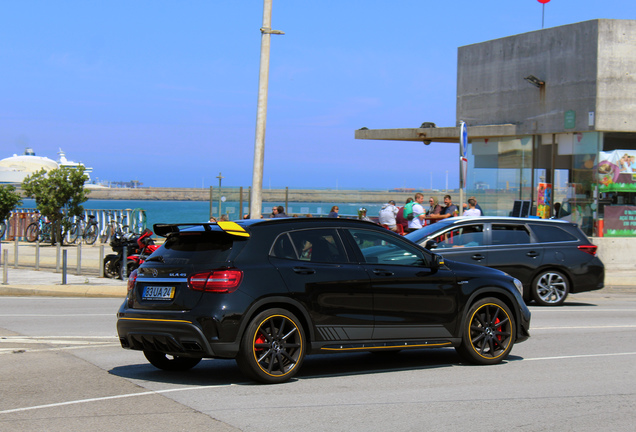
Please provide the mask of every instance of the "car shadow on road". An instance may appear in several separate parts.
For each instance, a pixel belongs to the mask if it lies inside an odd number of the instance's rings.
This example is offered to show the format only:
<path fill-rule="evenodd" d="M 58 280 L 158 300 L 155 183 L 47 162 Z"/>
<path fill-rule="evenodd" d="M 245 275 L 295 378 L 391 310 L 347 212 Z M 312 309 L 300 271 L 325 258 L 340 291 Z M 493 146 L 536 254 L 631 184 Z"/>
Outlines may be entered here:
<path fill-rule="evenodd" d="M 365 352 L 311 355 L 306 357 L 300 370 L 294 379 L 312 379 L 333 377 L 375 374 L 393 372 L 468 366 L 473 366 L 461 360 L 454 349 L 426 349 L 422 350 L 407 350 L 396 352 Z M 147 363 L 113 368 L 109 372 L 115 375 L 126 378 L 180 385 L 194 385 L 198 386 L 215 385 L 248 385 L 255 384 L 242 374 L 234 360 L 205 359 L 190 371 L 182 372 L 172 372 L 159 370 Z M 522 360 L 524 358 L 510 355 L 505 362 Z"/>

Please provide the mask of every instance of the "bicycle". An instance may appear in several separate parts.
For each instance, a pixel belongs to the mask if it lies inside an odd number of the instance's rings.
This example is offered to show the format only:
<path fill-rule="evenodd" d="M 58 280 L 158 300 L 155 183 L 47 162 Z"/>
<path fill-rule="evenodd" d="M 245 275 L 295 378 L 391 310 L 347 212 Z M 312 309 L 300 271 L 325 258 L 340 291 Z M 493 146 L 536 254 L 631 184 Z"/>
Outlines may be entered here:
<path fill-rule="evenodd" d="M 125 233 L 129 232 L 129 226 L 123 224 L 126 220 L 126 215 L 118 216 L 113 217 L 113 212 L 106 212 L 107 221 L 101 234 L 101 242 L 106 243 L 110 241 L 114 235 L 121 235 Z"/>
<path fill-rule="evenodd" d="M 25 237 L 28 242 L 34 242 L 39 239 L 39 241 L 43 242 L 51 240 L 52 232 L 52 223 L 46 220 L 46 218 L 38 214 L 38 220 L 29 224 L 25 232 Z"/>
<path fill-rule="evenodd" d="M 89 245 L 94 244 L 98 236 L 98 225 L 94 215 L 88 215 L 89 220 L 87 223 L 85 220 L 85 215 L 80 215 L 78 219 L 71 227 L 69 233 L 69 243 L 74 244 L 80 236 L 84 239 L 84 242 Z"/>

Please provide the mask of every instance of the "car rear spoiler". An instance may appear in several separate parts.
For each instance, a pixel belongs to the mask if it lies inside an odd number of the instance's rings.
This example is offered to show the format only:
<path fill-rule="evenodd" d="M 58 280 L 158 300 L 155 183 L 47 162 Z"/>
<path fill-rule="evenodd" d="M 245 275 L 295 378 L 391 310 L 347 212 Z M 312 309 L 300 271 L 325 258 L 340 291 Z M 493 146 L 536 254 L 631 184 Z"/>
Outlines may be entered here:
<path fill-rule="evenodd" d="M 211 227 L 216 225 L 228 234 L 241 237 L 249 237 L 250 235 L 246 230 L 235 222 L 227 221 L 221 221 L 217 223 L 193 223 L 171 224 L 154 224 L 153 227 L 155 234 L 162 237 L 166 237 L 171 234 L 180 232 L 185 228 L 198 226 L 202 226 L 207 231 L 211 231 Z"/>

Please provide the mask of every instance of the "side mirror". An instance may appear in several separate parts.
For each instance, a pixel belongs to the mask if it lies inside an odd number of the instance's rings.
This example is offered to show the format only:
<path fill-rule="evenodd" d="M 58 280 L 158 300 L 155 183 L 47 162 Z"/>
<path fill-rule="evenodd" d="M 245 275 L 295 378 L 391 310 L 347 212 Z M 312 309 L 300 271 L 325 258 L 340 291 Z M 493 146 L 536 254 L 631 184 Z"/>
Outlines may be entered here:
<path fill-rule="evenodd" d="M 436 271 L 441 267 L 445 265 L 444 259 L 441 255 L 435 254 L 432 255 L 432 259 L 431 270 Z"/>
<path fill-rule="evenodd" d="M 427 240 L 424 244 L 424 248 L 429 250 L 434 249 L 437 247 L 437 243 L 433 240 Z"/>

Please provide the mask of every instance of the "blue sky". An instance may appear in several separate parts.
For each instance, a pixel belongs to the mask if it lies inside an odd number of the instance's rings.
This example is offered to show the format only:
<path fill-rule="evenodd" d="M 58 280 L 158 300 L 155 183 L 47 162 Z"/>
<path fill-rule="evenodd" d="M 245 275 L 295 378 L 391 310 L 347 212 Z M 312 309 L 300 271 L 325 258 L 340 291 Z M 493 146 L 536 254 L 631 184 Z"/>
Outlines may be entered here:
<path fill-rule="evenodd" d="M 138 180 L 148 187 L 206 187 L 219 185 L 216 176 L 222 171 L 225 186 L 251 186 L 252 176 L 263 0 L 151 1 L 6 1 L 0 3 L 0 158 L 22 153 L 28 145 L 39 155 L 56 159 L 60 147 L 70 159 L 94 167 L 93 178 L 114 181 Z M 303 187 L 391 189 L 401 187 L 430 188 L 445 188 L 448 171 L 449 187 L 457 187 L 457 145 L 354 140 L 355 129 L 416 127 L 426 120 L 441 126 L 455 126 L 457 47 L 541 29 L 542 5 L 536 0 L 377 1 L 373 0 L 273 0 L 272 28 L 286 32 L 284 36 L 272 36 L 264 179 L 264 188 Z M 636 19 L 635 0 L 551 0 L 545 7 L 545 28 L 600 18 Z"/>

